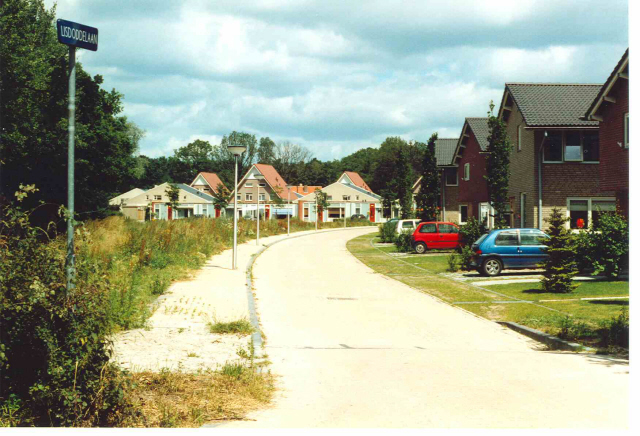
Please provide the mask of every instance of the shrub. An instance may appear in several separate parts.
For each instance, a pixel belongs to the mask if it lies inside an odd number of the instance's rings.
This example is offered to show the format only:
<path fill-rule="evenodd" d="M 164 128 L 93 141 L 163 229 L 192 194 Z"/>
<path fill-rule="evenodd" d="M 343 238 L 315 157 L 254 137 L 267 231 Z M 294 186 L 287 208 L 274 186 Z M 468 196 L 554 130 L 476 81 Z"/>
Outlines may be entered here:
<path fill-rule="evenodd" d="M 474 254 L 470 246 L 461 246 L 460 252 L 457 256 L 457 261 L 461 268 L 466 271 L 471 271 L 473 268 L 471 264 Z"/>
<path fill-rule="evenodd" d="M 455 254 L 457 253 L 451 253 L 447 258 L 448 266 L 447 270 L 450 272 L 454 272 L 458 271 L 459 263 L 458 255 Z"/>
<path fill-rule="evenodd" d="M 413 245 L 412 232 L 406 230 L 397 236 L 394 242 L 398 252 L 408 252 L 413 251 Z"/>
<path fill-rule="evenodd" d="M 628 266 L 629 256 L 629 228 L 628 221 L 621 215 L 611 212 L 601 213 L 597 227 L 592 225 L 587 231 L 581 233 L 576 237 L 578 266 L 580 270 L 603 274 L 610 278 L 618 276 L 624 268 Z"/>
<path fill-rule="evenodd" d="M 396 222 L 387 222 L 379 225 L 379 235 L 381 242 L 386 243 L 391 243 L 395 242 L 397 237 L 396 230 Z"/>
<path fill-rule="evenodd" d="M 553 208 L 551 216 L 546 220 L 550 225 L 548 232 L 550 237 L 546 244 L 546 253 L 549 255 L 543 263 L 544 271 L 541 286 L 545 292 L 558 293 L 571 293 L 578 285 L 573 282 L 572 278 L 577 272 L 577 267 L 574 258 L 575 247 L 572 244 L 573 240 L 564 225 L 568 218 L 563 217 L 558 208 Z"/>
<path fill-rule="evenodd" d="M 0 224 L 0 317 L 2 324 L 0 331 L 0 407 L 3 421 L 17 425 L 83 426 L 90 425 L 113 425 L 129 408 L 123 398 L 126 381 L 119 369 L 109 363 L 108 337 L 111 332 L 107 309 L 107 282 L 90 274 L 97 266 L 80 258 L 77 264 L 77 280 L 75 289 L 67 290 L 65 272 L 65 243 L 61 238 L 53 241 L 39 240 L 45 233 L 29 224 L 29 214 L 9 204 L 3 207 L 3 219 Z"/>
<path fill-rule="evenodd" d="M 618 346 L 626 348 L 629 348 L 629 315 L 628 310 L 623 309 L 617 317 L 614 317 L 609 320 L 602 322 L 599 332 L 600 332 L 601 346 Z"/>
<path fill-rule="evenodd" d="M 459 234 L 459 239 L 462 245 L 470 246 L 484 234 L 487 230 L 483 223 L 481 223 L 473 217 L 469 217 L 467 223 L 460 227 Z"/>

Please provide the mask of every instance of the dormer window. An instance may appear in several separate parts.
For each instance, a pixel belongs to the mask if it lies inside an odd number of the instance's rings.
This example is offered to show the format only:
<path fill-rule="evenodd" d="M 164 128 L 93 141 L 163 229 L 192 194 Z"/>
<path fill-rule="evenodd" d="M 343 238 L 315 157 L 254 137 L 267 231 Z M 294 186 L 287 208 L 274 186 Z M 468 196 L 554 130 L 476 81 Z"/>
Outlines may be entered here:
<path fill-rule="evenodd" d="M 249 188 L 253 187 L 253 184 L 248 182 L 246 184 L 245 182 L 245 187 Z"/>

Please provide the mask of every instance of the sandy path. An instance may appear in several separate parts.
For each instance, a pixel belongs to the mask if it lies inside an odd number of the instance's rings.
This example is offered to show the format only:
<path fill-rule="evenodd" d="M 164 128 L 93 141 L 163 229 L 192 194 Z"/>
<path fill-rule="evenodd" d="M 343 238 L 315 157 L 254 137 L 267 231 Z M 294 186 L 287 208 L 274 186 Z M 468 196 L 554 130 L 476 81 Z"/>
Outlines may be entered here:
<path fill-rule="evenodd" d="M 628 423 L 629 367 L 625 362 L 598 356 L 538 351 L 538 344 L 498 325 L 442 303 L 403 284 L 375 273 L 350 255 L 345 246 L 346 241 L 368 230 L 354 230 L 298 238 L 274 245 L 259 257 L 254 267 L 256 295 L 272 371 L 280 376 L 280 390 L 273 407 L 250 415 L 251 421 L 226 423 L 225 427 L 423 427 L 624 428 Z"/>

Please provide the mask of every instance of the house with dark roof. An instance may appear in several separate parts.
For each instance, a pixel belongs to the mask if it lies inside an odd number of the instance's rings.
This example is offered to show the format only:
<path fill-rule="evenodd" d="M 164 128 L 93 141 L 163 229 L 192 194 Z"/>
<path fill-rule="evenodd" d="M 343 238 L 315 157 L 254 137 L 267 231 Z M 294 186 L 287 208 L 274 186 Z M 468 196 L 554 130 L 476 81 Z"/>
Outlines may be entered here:
<path fill-rule="evenodd" d="M 175 184 L 179 189 L 178 206 L 173 210 L 167 193 L 170 183 L 163 183 L 152 188 L 136 196 L 126 199 L 122 204 L 122 212 L 125 217 L 132 219 L 143 221 L 149 217 L 156 219 L 169 220 L 186 218 L 195 216 L 215 217 L 215 210 L 213 202 L 213 197 L 189 186 L 185 184 Z"/>
<path fill-rule="evenodd" d="M 453 162 L 458 142 L 458 138 L 437 138 L 435 145 L 436 159 L 437 165 L 441 173 L 441 196 L 439 201 L 441 213 L 439 219 L 446 221 L 459 223 L 458 195 L 458 190 L 459 184 L 457 163 Z M 414 208 L 416 208 L 415 197 L 420 191 L 422 176 L 413 184 Z"/>
<path fill-rule="evenodd" d="M 273 166 L 265 164 L 254 164 L 238 183 L 238 191 L 232 193 L 231 201 L 227 207 L 228 213 L 233 217 L 234 201 L 238 202 L 238 216 L 252 219 L 256 218 L 259 210 L 260 216 L 269 219 L 273 217 L 284 217 L 288 214 L 294 216 L 296 210 L 292 202 L 303 196 L 290 188 Z"/>
<path fill-rule="evenodd" d="M 487 117 L 466 117 L 454 154 L 453 162 L 457 165 L 458 179 L 458 224 L 466 224 L 469 217 L 474 217 L 481 222 L 488 218 L 489 206 L 489 197 L 486 180 L 486 161 L 489 131 Z"/>
<path fill-rule="evenodd" d="M 599 122 L 600 156 L 599 172 L 600 176 L 600 191 L 615 191 L 617 209 L 628 218 L 629 214 L 629 59 L 629 50 L 627 49 L 615 67 L 591 104 L 585 114 L 585 120 Z"/>
<path fill-rule="evenodd" d="M 614 192 L 601 191 L 599 171 L 600 155 L 598 122 L 582 118 L 601 89 L 601 84 L 506 83 L 498 115 L 506 124 L 507 133 L 513 146 L 510 158 L 510 172 L 509 191 L 510 223 L 512 227 L 547 228 L 548 224 L 543 220 L 550 216 L 552 208 L 556 207 L 562 210 L 570 220 L 567 225 L 573 229 L 584 228 L 593 220 L 597 220 L 599 211 L 608 210 L 615 206 Z"/>

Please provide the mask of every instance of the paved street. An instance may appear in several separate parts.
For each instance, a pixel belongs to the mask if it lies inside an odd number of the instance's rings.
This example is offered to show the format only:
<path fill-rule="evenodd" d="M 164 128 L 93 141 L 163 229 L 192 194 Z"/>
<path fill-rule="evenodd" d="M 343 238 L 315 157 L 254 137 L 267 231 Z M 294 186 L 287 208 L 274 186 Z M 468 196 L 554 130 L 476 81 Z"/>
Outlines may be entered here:
<path fill-rule="evenodd" d="M 628 365 L 605 357 L 541 351 L 538 344 L 496 324 L 440 302 L 405 285 L 375 273 L 357 260 L 346 249 L 346 241 L 376 229 L 355 229 L 295 238 L 275 245 L 260 255 L 254 267 L 256 303 L 266 339 L 266 351 L 272 364 L 271 370 L 279 376 L 279 389 L 273 407 L 250 415 L 251 421 L 225 423 L 225 427 L 420 427 L 619 428 L 628 426 Z"/>

